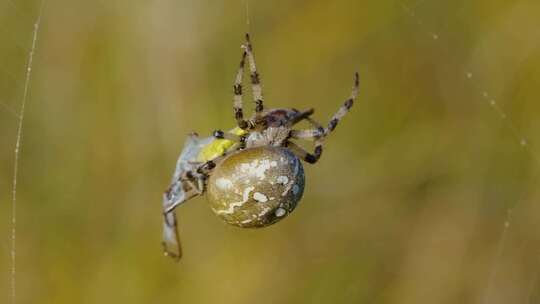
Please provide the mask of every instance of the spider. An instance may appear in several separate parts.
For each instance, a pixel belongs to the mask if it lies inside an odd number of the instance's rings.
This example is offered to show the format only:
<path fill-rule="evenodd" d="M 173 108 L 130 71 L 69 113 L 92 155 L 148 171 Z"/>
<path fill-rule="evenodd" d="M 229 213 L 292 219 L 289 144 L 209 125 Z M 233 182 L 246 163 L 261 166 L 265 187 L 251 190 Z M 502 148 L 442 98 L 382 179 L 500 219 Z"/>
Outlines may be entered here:
<path fill-rule="evenodd" d="M 324 139 L 335 129 L 339 122 L 351 108 L 358 94 L 359 88 L 358 72 L 354 76 L 354 83 L 351 95 L 333 116 L 326 127 L 312 119 L 313 108 L 303 111 L 290 108 L 265 109 L 260 77 L 256 67 L 250 36 L 246 34 L 240 63 L 233 87 L 233 110 L 237 126 L 230 131 L 215 130 L 211 137 L 201 138 L 195 133 L 190 134 L 178 159 L 171 183 L 163 196 L 163 243 L 164 254 L 178 260 L 182 254 L 175 212 L 175 208 L 190 199 L 208 192 L 211 206 L 215 213 L 227 222 L 240 227 L 262 227 L 276 222 L 292 211 L 301 197 L 304 189 L 304 174 L 300 159 L 311 164 L 316 163 L 321 157 Z M 249 67 L 252 93 L 255 110 L 251 117 L 244 117 L 242 80 L 246 58 Z M 312 154 L 298 145 L 292 140 L 306 140 L 315 142 Z M 292 128 L 298 123 L 305 120 L 311 125 L 310 129 L 298 130 Z"/>

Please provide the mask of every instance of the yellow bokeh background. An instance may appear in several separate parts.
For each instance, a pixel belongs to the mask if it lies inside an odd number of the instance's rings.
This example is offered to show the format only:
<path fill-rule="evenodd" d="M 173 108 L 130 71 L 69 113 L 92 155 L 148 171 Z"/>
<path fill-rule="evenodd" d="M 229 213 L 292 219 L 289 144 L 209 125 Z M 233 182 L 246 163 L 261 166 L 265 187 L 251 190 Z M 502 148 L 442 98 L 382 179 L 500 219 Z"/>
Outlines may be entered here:
<path fill-rule="evenodd" d="M 538 1 L 319 1 L 250 1 L 248 26 L 245 0 L 231 1 L 85 1 L 49 0 L 45 2 L 34 59 L 22 139 L 17 196 L 17 303 L 514 303 L 540 302 L 540 194 L 537 186 L 540 170 L 540 41 Z M 361 88 L 357 103 L 328 140 L 320 163 L 305 166 L 307 176 L 304 197 L 296 211 L 277 225 L 258 230 L 241 229 L 226 225 L 213 215 L 204 198 L 193 199 L 178 209 L 185 257 L 177 264 L 161 255 L 161 196 L 168 183 L 187 133 L 211 134 L 211 130 L 233 128 L 232 87 L 245 31 L 251 31 L 267 107 L 316 108 L 314 118 L 326 123 L 350 93 L 354 71 L 360 72 Z M 0 3 L 0 282 L 0 303 L 10 303 L 12 180 L 17 129 L 27 58 L 40 1 L 8 0 Z M 253 107 L 248 94 L 244 99 L 248 113 Z"/>

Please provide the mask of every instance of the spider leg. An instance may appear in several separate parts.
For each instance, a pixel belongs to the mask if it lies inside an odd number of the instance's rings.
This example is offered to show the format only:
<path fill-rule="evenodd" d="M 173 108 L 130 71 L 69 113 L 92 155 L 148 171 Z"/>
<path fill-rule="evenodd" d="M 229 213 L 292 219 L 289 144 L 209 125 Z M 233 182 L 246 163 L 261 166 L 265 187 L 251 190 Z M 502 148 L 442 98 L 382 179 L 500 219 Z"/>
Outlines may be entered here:
<path fill-rule="evenodd" d="M 216 164 L 215 159 L 214 160 L 210 160 L 204 163 L 197 168 L 196 172 L 199 174 L 207 175 L 215 168 Z"/>
<path fill-rule="evenodd" d="M 292 110 L 297 113 L 297 116 L 293 118 L 290 124 L 291 126 L 296 124 L 303 120 L 310 120 L 309 117 L 314 113 L 314 109 L 312 108 L 309 109 L 301 112 L 295 109 Z"/>
<path fill-rule="evenodd" d="M 309 122 L 313 127 L 313 129 L 301 130 L 290 130 L 290 137 L 296 139 L 309 140 L 313 141 L 314 140 L 322 140 L 325 135 L 325 130 L 322 125 L 307 115 L 305 115 L 298 120 L 294 122 L 296 123 L 301 120 L 305 120 Z M 301 114 L 308 113 L 309 111 L 302 112 Z M 309 114 L 313 113 L 313 111 Z"/>
<path fill-rule="evenodd" d="M 334 115 L 325 129 L 325 136 L 332 132 L 336 127 L 338 123 L 348 112 L 352 106 L 355 100 L 358 95 L 359 87 L 359 80 L 358 71 L 355 73 L 353 89 L 350 96 Z"/>
<path fill-rule="evenodd" d="M 307 120 L 314 128 L 306 130 L 290 130 L 290 137 L 296 139 L 311 140 L 315 141 L 314 154 L 309 153 L 299 146 L 292 142 L 288 142 L 289 149 L 299 157 L 311 164 L 316 163 L 319 159 L 322 153 L 323 139 L 335 129 L 338 123 L 349 111 L 358 95 L 359 87 L 359 78 L 358 73 L 355 73 L 354 83 L 351 95 L 333 116 L 329 123 L 327 128 L 323 128 L 320 124 L 305 114 L 302 118 Z"/>
<path fill-rule="evenodd" d="M 233 94 L 234 92 L 233 105 L 234 113 L 237 124 L 241 129 L 247 129 L 249 126 L 248 121 L 244 120 L 243 111 L 242 88 L 243 69 L 244 69 L 246 55 L 246 51 L 244 51 L 240 63 L 239 68 L 236 75 L 235 82 L 233 86 Z"/>
<path fill-rule="evenodd" d="M 314 153 L 312 154 L 308 152 L 303 148 L 294 143 L 289 141 L 287 144 L 287 148 L 288 148 L 298 157 L 311 164 L 312 164 L 316 163 L 319 159 L 322 153 L 322 141 L 317 141 L 315 142 L 315 146 Z"/>
<path fill-rule="evenodd" d="M 208 176 L 220 161 L 222 160 L 228 155 L 233 152 L 237 150 L 237 144 L 226 151 L 220 156 L 216 157 L 213 159 L 209 160 L 201 165 L 196 169 L 197 174 L 204 176 Z"/>
<path fill-rule="evenodd" d="M 218 163 L 222 161 L 225 157 L 241 148 L 242 144 L 242 142 L 238 143 L 240 144 L 236 144 L 231 147 L 224 152 L 224 153 L 219 156 L 207 161 L 199 166 L 197 168 L 195 171 L 197 175 L 202 177 L 206 177 L 211 173 Z M 242 139 L 242 137 L 239 138 Z"/>
<path fill-rule="evenodd" d="M 338 123 L 349 111 L 358 95 L 359 87 L 359 78 L 358 73 L 355 73 L 353 89 L 351 95 L 333 116 L 328 125 L 327 128 L 323 128 L 319 123 L 309 117 L 309 115 L 304 115 L 303 119 L 305 119 L 315 128 L 306 130 L 290 130 L 290 137 L 296 139 L 311 140 L 315 141 L 315 146 L 313 154 L 307 152 L 299 146 L 291 142 L 288 143 L 288 147 L 298 156 L 307 162 L 312 164 L 318 161 L 322 153 L 322 147 L 324 138 L 332 132 L 336 127 Z"/>
<path fill-rule="evenodd" d="M 246 32 L 246 44 L 245 48 L 247 55 L 250 71 L 250 75 L 252 87 L 253 99 L 255 103 L 255 118 L 256 123 L 260 117 L 262 112 L 264 108 L 263 103 L 262 88 L 260 82 L 260 78 L 256 66 L 249 34 Z"/>
<path fill-rule="evenodd" d="M 295 139 L 310 140 L 312 141 L 317 140 L 322 140 L 325 136 L 325 129 L 321 126 L 319 126 L 319 127 L 315 129 L 299 130 L 291 130 L 290 133 L 290 137 Z"/>

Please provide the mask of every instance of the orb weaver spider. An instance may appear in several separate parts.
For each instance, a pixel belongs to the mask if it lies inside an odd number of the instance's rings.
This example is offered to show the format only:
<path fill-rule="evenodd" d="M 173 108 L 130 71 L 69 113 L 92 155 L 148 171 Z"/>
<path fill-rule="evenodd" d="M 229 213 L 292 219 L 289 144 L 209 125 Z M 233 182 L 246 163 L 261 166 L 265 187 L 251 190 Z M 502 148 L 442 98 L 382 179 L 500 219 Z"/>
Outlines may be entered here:
<path fill-rule="evenodd" d="M 195 132 L 189 136 L 178 159 L 171 183 L 163 195 L 163 246 L 164 254 L 178 260 L 182 255 L 175 210 L 179 205 L 192 198 L 208 192 L 212 210 L 227 223 L 241 227 L 264 227 L 280 220 L 294 210 L 304 191 L 304 172 L 300 159 L 311 164 L 316 163 L 321 157 L 324 139 L 335 129 L 339 122 L 351 108 L 358 94 L 359 88 L 358 73 L 355 73 L 352 92 L 350 96 L 333 116 L 326 127 L 312 119 L 313 109 L 302 111 L 291 108 L 264 109 L 264 104 L 260 76 L 257 70 L 249 34 L 246 34 L 240 63 L 233 87 L 233 111 L 237 126 L 230 131 L 215 130 L 212 137 L 200 138 Z M 252 116 L 246 119 L 244 115 L 242 81 L 246 58 L 250 70 L 251 88 L 255 110 Z M 314 152 L 310 153 L 292 141 L 294 140 L 306 140 L 314 142 Z M 301 130 L 293 129 L 296 124 L 305 120 L 311 125 L 310 129 Z"/>

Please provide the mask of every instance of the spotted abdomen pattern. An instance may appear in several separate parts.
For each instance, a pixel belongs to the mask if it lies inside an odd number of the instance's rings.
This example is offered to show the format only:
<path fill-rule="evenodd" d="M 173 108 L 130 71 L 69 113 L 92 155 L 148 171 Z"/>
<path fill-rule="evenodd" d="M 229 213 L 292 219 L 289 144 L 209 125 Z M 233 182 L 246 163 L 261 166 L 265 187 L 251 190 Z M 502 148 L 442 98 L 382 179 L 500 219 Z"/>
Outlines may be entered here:
<path fill-rule="evenodd" d="M 294 154 L 284 147 L 275 147 L 265 146 L 242 150 L 227 156 L 214 170 L 208 182 L 208 199 L 213 212 L 227 223 L 241 227 L 264 227 L 281 220 L 294 210 L 301 198 L 303 193 L 305 180 L 303 167 L 301 162 Z"/>

